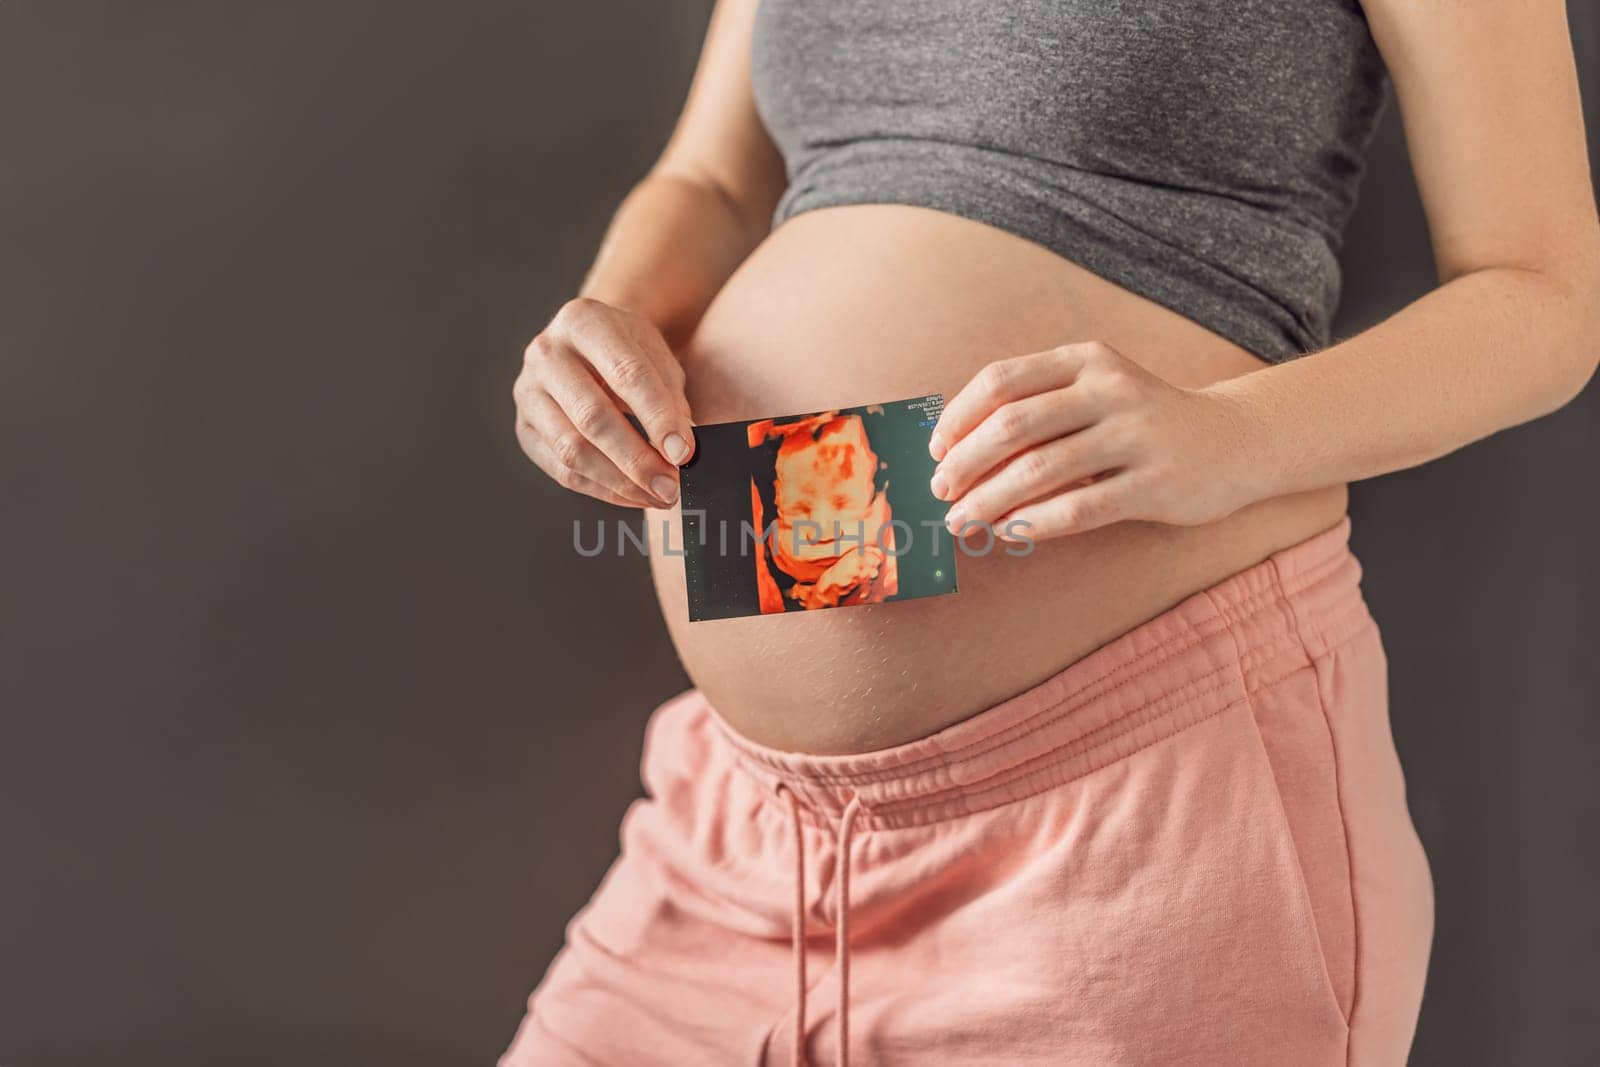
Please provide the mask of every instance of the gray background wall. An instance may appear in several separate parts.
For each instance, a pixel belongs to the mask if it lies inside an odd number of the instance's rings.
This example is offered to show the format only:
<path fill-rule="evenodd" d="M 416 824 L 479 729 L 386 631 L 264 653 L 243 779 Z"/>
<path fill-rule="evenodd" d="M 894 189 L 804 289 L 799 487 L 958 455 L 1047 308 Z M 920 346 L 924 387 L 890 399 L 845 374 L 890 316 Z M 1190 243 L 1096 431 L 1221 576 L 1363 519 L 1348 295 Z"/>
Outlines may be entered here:
<path fill-rule="evenodd" d="M 708 8 L 706 0 L 536 3 L 13 3 L 0 4 L 0 1056 L 5 1066 L 491 1063 L 576 909 L 614 854 L 616 822 L 634 793 L 641 724 L 654 703 L 684 684 L 637 559 L 576 567 L 566 549 L 571 518 L 603 514 L 543 484 L 515 450 L 507 394 L 523 343 L 577 283 L 612 206 L 657 150 L 680 101 Z M 1357 487 L 1352 504 L 1369 597 L 1391 647 L 1395 729 L 1438 886 L 1438 939 L 1414 1063 L 1431 1065 L 1600 1063 L 1600 925 L 1595 918 L 1600 581 L 1600 385 L 1558 416 L 1420 470 Z M 1347 251 L 1347 333 L 1432 284 L 1424 231 L 1391 112 Z M 1573 0 L 1592 129 L 1600 129 L 1600 10 Z"/>

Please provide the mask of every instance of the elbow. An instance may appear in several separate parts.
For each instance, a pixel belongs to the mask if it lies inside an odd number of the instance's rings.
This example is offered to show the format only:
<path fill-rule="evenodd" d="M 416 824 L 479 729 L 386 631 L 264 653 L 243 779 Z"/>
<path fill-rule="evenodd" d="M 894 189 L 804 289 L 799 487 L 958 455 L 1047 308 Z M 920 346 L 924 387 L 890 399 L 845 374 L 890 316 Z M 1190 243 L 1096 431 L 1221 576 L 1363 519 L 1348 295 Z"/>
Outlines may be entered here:
<path fill-rule="evenodd" d="M 1600 368 L 1600 262 L 1587 283 L 1579 289 L 1575 311 L 1577 323 L 1576 338 L 1572 354 L 1573 370 L 1568 384 L 1568 395 L 1560 402 L 1562 406 L 1574 399 L 1586 389 Z"/>
<path fill-rule="evenodd" d="M 1588 319 L 1589 323 L 1577 361 L 1578 365 L 1570 399 L 1575 398 L 1585 390 L 1600 368 L 1600 305 L 1589 312 Z"/>
<path fill-rule="evenodd" d="M 1555 356 L 1562 362 L 1561 373 L 1556 377 L 1554 393 L 1546 413 L 1562 408 L 1582 394 L 1600 369 L 1600 253 L 1596 253 L 1589 269 L 1576 272 L 1572 279 L 1577 283 L 1565 286 L 1567 328 L 1562 331 Z"/>
<path fill-rule="evenodd" d="M 1590 384 L 1600 366 L 1600 314 L 1588 310 L 1573 330 L 1566 335 L 1565 341 L 1557 352 L 1551 354 L 1561 362 L 1560 372 L 1551 376 L 1546 400 L 1534 417 L 1542 417 L 1560 410 L 1578 398 Z"/>
<path fill-rule="evenodd" d="M 1587 274 L 1587 284 L 1580 287 L 1578 298 L 1578 312 L 1581 320 L 1584 324 L 1580 357 L 1581 371 L 1575 393 L 1582 392 L 1600 368 L 1600 241 L 1597 241 L 1590 270 Z"/>

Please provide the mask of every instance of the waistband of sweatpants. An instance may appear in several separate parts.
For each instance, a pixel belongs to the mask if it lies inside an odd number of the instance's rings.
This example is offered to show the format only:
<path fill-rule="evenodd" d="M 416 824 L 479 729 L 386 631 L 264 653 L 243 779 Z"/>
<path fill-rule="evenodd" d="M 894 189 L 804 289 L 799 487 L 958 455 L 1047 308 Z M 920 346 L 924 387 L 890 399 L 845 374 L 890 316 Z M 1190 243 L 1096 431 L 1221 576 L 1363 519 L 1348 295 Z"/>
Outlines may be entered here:
<path fill-rule="evenodd" d="M 811 820 L 836 821 L 852 797 L 859 801 L 858 825 L 871 829 L 923 825 L 991 809 L 1066 784 L 1247 700 L 1251 692 L 1309 664 L 1372 622 L 1358 588 L 1362 569 L 1348 548 L 1349 519 L 1201 592 L 1107 644 L 1034 688 L 925 738 L 892 748 L 859 754 L 821 756 L 786 752 L 755 744 L 712 715 L 742 767 L 769 785 L 791 790 Z"/>

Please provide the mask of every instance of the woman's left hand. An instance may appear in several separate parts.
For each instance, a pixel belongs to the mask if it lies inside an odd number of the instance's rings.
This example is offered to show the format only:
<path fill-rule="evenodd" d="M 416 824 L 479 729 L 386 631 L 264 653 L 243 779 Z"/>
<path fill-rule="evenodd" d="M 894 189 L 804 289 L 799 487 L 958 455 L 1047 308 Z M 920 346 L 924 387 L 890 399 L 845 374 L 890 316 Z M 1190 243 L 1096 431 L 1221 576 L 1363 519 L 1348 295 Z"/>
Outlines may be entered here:
<path fill-rule="evenodd" d="M 1240 400 L 1217 391 L 1175 387 L 1103 344 L 1090 341 L 990 364 L 948 403 L 933 433 L 929 449 L 939 463 L 931 483 L 935 496 L 952 503 L 946 523 L 956 533 L 973 523 L 988 524 L 999 537 L 1036 540 L 1083 532 L 1126 519 L 1194 526 L 1220 519 L 1266 495 L 1259 429 Z"/>

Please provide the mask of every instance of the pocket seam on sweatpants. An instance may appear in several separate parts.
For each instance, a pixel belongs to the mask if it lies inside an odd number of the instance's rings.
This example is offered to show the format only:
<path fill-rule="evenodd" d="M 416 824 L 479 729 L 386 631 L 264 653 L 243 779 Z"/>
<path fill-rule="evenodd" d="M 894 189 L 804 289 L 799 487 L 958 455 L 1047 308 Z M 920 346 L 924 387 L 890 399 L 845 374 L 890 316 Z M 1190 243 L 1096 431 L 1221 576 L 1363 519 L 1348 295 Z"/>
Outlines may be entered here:
<path fill-rule="evenodd" d="M 1351 1009 L 1347 1012 L 1340 1000 L 1306 874 L 1300 846 L 1294 835 L 1276 771 L 1262 733 L 1254 693 L 1247 693 L 1245 707 L 1250 719 L 1250 731 L 1271 798 L 1277 830 L 1289 852 L 1305 926 L 1304 934 L 1308 937 L 1321 971 L 1324 992 L 1335 1013 L 1348 1029 L 1352 1018 L 1355 1002 L 1354 982 L 1352 982 Z M 1339 806 L 1338 819 L 1342 846 L 1348 857 L 1348 830 L 1335 768 L 1335 791 Z M 1320 712 L 1322 704 L 1319 679 L 1318 703 Z M 1350 890 L 1353 920 L 1353 886 Z"/>
<path fill-rule="evenodd" d="M 1317 705 L 1321 723 L 1326 731 L 1333 773 L 1333 787 L 1338 810 L 1340 834 L 1346 862 L 1346 889 L 1351 920 L 1351 954 L 1350 1005 L 1346 1020 L 1347 1024 L 1354 1019 L 1361 992 L 1361 963 L 1362 947 L 1360 914 L 1354 885 L 1355 865 L 1346 811 L 1343 771 L 1327 700 L 1324 695 L 1325 669 L 1331 666 L 1335 656 L 1365 630 L 1365 626 L 1355 628 L 1342 640 L 1329 646 L 1321 656 L 1311 656 L 1310 668 L 1314 674 Z M 1367 626 L 1374 626 L 1368 619 Z"/>

